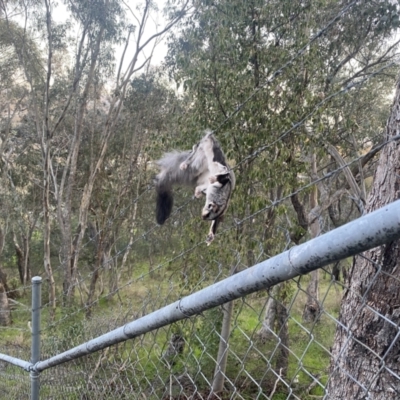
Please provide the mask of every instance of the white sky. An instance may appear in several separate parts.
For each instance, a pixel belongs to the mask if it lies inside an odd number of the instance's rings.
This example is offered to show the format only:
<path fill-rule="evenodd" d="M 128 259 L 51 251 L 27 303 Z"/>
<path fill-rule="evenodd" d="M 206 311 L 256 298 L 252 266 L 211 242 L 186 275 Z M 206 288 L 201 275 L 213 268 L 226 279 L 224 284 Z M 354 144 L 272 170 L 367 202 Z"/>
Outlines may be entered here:
<path fill-rule="evenodd" d="M 150 16 L 146 24 L 146 28 L 144 34 L 144 39 L 148 38 L 155 33 L 163 28 L 165 24 L 165 20 L 163 16 L 162 11 L 165 3 L 164 0 L 153 0 L 159 9 L 159 11 L 153 10 L 151 11 Z M 159 41 L 153 53 L 153 56 L 150 64 L 154 66 L 161 64 L 165 57 L 167 52 L 167 44 L 166 46 L 165 35 L 163 40 Z M 66 22 L 69 13 L 64 4 L 57 3 L 53 9 L 53 17 L 56 22 Z M 138 2 L 134 0 L 125 0 L 123 4 L 128 5 L 131 11 L 127 10 L 127 19 L 134 25 L 138 25 L 131 12 L 137 12 L 136 16 L 140 19 L 142 15 L 138 13 L 136 9 Z M 126 53 L 125 60 L 130 60 L 132 57 L 135 50 L 134 45 L 135 39 L 131 36 L 130 44 Z M 148 56 L 149 56 L 153 48 L 153 42 L 145 49 L 142 60 L 139 60 L 139 64 Z M 116 53 L 117 66 L 122 55 L 123 47 L 121 46 Z"/>

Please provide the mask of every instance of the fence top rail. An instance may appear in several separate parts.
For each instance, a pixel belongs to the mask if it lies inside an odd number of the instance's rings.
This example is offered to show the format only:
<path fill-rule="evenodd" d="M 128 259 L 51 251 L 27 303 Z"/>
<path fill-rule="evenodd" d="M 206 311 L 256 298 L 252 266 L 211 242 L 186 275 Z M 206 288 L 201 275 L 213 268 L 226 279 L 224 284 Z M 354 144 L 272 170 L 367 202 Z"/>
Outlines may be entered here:
<path fill-rule="evenodd" d="M 33 371 L 40 372 L 53 366 L 78 358 L 175 322 L 192 316 L 206 310 L 257 291 L 261 289 L 265 289 L 283 281 L 305 274 L 334 262 L 383 244 L 400 238 L 400 199 L 347 224 L 262 262 L 160 309 L 125 325 L 46 360 L 37 362 L 32 368 Z"/>
<path fill-rule="evenodd" d="M 32 370 L 33 364 L 30 362 L 25 361 L 8 355 L 0 353 L 0 360 L 4 361 L 19 367 L 29 372 L 30 371 Z"/>
<path fill-rule="evenodd" d="M 278 283 L 306 273 L 331 263 L 385 243 L 400 238 L 400 199 L 384 207 L 301 245 L 294 247 L 287 251 L 210 286 L 132 322 L 62 353 L 35 364 L 0 353 L 0 359 L 29 371 L 40 372 L 51 367 L 99 350 L 177 321 L 197 314 L 208 309 L 262 289 L 268 288 Z"/>

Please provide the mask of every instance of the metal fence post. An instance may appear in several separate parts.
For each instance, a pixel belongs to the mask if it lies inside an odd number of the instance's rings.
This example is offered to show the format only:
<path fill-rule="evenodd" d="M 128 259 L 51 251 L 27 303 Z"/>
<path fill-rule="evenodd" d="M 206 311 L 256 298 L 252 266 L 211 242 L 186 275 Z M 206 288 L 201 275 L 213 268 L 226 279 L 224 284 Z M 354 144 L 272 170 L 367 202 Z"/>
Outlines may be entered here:
<path fill-rule="evenodd" d="M 41 290 L 42 278 L 37 276 L 32 278 L 32 325 L 31 340 L 32 338 L 31 347 L 31 362 L 34 366 L 40 359 L 40 331 L 41 309 Z M 39 377 L 40 373 L 36 371 L 32 370 L 30 373 L 31 385 L 31 400 L 39 400 Z"/>

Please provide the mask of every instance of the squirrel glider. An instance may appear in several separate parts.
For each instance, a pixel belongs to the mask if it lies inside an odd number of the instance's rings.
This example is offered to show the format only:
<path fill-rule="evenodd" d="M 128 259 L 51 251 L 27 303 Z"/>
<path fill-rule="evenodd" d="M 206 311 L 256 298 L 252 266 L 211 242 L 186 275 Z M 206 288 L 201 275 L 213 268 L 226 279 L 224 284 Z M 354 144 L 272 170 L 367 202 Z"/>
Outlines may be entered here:
<path fill-rule="evenodd" d="M 155 186 L 157 195 L 156 206 L 156 222 L 162 225 L 170 215 L 173 207 L 173 186 L 180 185 L 195 187 L 195 197 L 199 198 L 205 195 L 206 201 L 201 214 L 203 220 L 212 221 L 206 241 L 208 246 L 213 241 L 217 228 L 223 217 L 228 207 L 232 192 L 235 186 L 235 175 L 228 165 L 224 154 L 219 143 L 211 131 L 207 131 L 205 136 L 195 145 L 191 151 L 177 151 L 166 153 L 156 163 L 160 170 L 155 179 Z"/>

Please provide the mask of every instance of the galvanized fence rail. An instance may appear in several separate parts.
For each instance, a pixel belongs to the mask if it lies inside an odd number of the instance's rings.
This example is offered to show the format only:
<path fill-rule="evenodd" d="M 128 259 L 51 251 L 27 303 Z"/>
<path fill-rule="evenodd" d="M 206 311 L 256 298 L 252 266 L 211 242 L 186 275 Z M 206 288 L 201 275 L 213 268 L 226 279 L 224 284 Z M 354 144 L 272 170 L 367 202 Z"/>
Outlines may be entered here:
<path fill-rule="evenodd" d="M 400 201 L 396 201 L 374 212 L 253 266 L 126 324 L 53 356 L 40 360 L 41 277 L 32 278 L 32 293 L 31 360 L 27 361 L 15 356 L 0 353 L 0 360 L 13 365 L 30 373 L 31 389 L 30 399 L 35 400 L 42 398 L 59 398 L 53 394 L 41 393 L 40 388 L 50 384 L 40 384 L 41 375 L 45 370 L 77 360 L 67 375 L 86 373 L 87 378 L 63 383 L 61 398 L 91 398 L 88 394 L 82 394 L 80 385 L 85 386 L 94 381 L 94 375 L 102 369 L 102 375 L 107 375 L 107 362 L 114 377 L 107 379 L 98 398 L 203 398 L 201 389 L 197 388 L 199 380 L 211 389 L 225 356 L 225 368 L 228 354 L 230 358 L 231 368 L 236 370 L 234 380 L 226 371 L 222 372 L 230 389 L 229 394 L 220 398 L 301 398 L 296 395 L 296 387 L 300 374 L 305 374 L 311 380 L 305 392 L 310 393 L 317 385 L 323 390 L 325 380 L 305 367 L 308 348 L 317 345 L 320 351 L 330 355 L 330 350 L 314 334 L 315 325 L 306 326 L 291 316 L 290 324 L 295 325 L 309 337 L 308 343 L 301 354 L 296 354 L 286 347 L 286 356 L 294 358 L 299 366 L 291 372 L 291 378 L 283 377 L 278 367 L 272 368 L 271 361 L 276 356 L 282 339 L 276 333 L 270 332 L 278 344 L 267 351 L 245 332 L 240 323 L 240 313 L 237 313 L 231 332 L 224 338 L 224 332 L 218 333 L 218 339 L 223 339 L 216 358 L 204 337 L 200 337 L 189 322 L 181 331 L 190 330 L 202 350 L 200 355 L 189 349 L 185 354 L 186 359 L 196 364 L 196 374 L 190 373 L 190 366 L 183 361 L 177 362 L 185 344 L 191 345 L 183 334 L 175 333 L 170 329 L 167 333 L 171 338 L 168 345 L 165 338 L 164 348 L 154 343 L 148 351 L 145 345 L 120 349 L 126 354 L 117 357 L 118 349 L 110 356 L 107 352 L 110 347 L 129 340 L 147 334 L 157 334 L 160 328 L 197 316 L 220 305 L 228 304 L 221 309 L 224 318 L 233 310 L 229 307 L 233 300 L 242 299 L 240 307 L 249 309 L 253 307 L 245 296 L 261 291 L 359 253 L 400 238 Z M 245 338 L 248 347 L 235 351 L 229 343 L 229 336 L 235 334 Z M 215 369 L 213 382 L 201 368 L 205 358 L 212 359 Z M 96 361 L 92 359 L 89 364 L 93 371 L 85 371 L 85 364 L 79 364 L 79 358 L 91 355 L 101 350 Z M 262 384 L 267 372 L 260 378 L 256 378 L 257 362 L 271 374 L 266 386 Z M 304 291 L 297 281 L 298 289 L 288 307 L 289 311 Z M 286 397 L 277 397 L 277 384 L 286 386 Z M 241 387 L 256 386 L 248 397 L 241 395 Z M 162 372 L 151 353 L 154 349 L 164 368 Z M 245 369 L 252 352 L 252 373 Z M 337 318 L 325 312 L 322 306 L 322 313 L 337 324 Z M 129 379 L 122 380 L 122 374 L 129 370 Z M 119 357 L 117 372 L 111 370 L 117 365 L 112 363 Z M 219 327 L 213 324 L 210 331 L 219 332 Z M 277 297 L 272 288 L 269 293 L 272 299 Z M 168 350 L 173 353 L 172 362 L 168 355 Z M 0 375 L 7 376 L 0 367 Z M 131 388 L 126 388 L 127 382 L 131 382 Z M 55 378 L 46 375 L 46 380 Z M 97 392 L 93 384 L 92 393 Z M 67 397 L 65 393 L 75 393 Z M 318 300 L 322 305 L 325 299 Z M 147 387 L 143 390 L 143 381 Z"/>

